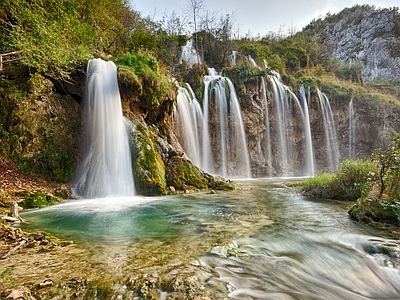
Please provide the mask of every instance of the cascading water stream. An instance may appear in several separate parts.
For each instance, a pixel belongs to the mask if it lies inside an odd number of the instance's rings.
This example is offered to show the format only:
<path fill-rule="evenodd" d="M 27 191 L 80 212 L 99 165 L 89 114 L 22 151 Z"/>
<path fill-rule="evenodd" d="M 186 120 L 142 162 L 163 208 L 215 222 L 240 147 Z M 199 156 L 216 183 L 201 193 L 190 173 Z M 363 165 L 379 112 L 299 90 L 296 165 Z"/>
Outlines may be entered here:
<path fill-rule="evenodd" d="M 351 159 L 355 157 L 355 141 L 356 123 L 356 119 L 353 117 L 355 116 L 354 105 L 353 99 L 351 99 L 349 103 L 348 114 L 349 112 L 349 159 Z"/>
<path fill-rule="evenodd" d="M 218 74 L 214 69 L 209 69 L 209 75 L 204 77 L 204 87 L 203 110 L 201 111 L 199 103 L 189 85 L 187 85 L 188 90 L 179 86 L 178 93 L 177 105 L 174 112 L 175 128 L 178 137 L 188 157 L 200 168 L 209 173 L 226 177 L 245 178 L 251 178 L 250 160 L 248 152 L 246 139 L 240 107 L 234 88 L 233 84 L 229 79 Z"/>
<path fill-rule="evenodd" d="M 180 58 L 180 65 L 184 61 L 191 67 L 196 64 L 202 64 L 201 58 L 196 50 L 193 46 L 193 40 L 188 40 L 190 41 L 187 41 L 186 45 L 182 47 L 182 50 Z"/>
<path fill-rule="evenodd" d="M 221 76 L 213 69 L 209 69 L 209 75 L 204 77 L 205 88 L 204 92 L 203 111 L 205 129 L 204 132 L 210 132 L 210 120 L 215 126 L 215 135 L 210 135 L 210 142 L 214 150 L 212 154 L 214 161 L 216 174 L 224 176 L 229 176 L 239 178 L 250 178 L 251 174 L 250 161 L 248 152 L 246 139 L 239 102 L 233 84 L 229 78 Z M 229 94 L 229 101 L 226 95 Z"/>
<path fill-rule="evenodd" d="M 308 101 L 310 97 L 310 90 L 308 90 L 308 95 L 306 96 L 304 85 L 300 85 L 300 97 L 302 101 L 303 113 L 303 120 L 305 131 L 306 136 L 305 139 L 306 149 L 305 151 L 306 155 L 305 174 L 305 175 L 312 176 L 315 174 L 314 153 L 313 148 L 310 122 L 308 106 Z"/>
<path fill-rule="evenodd" d="M 189 94 L 188 90 L 182 87 L 178 87 L 177 104 L 174 109 L 175 127 L 177 134 L 180 138 L 182 146 L 185 150 L 186 153 L 193 163 L 202 168 L 202 161 L 200 143 L 200 136 L 202 136 L 202 128 L 203 118 L 201 108 L 197 100 Z"/>
<path fill-rule="evenodd" d="M 234 153 L 230 160 L 237 160 L 241 162 L 245 177 L 250 179 L 251 175 L 250 160 L 248 151 L 247 146 L 246 136 L 244 128 L 243 123 L 239 102 L 235 90 L 234 86 L 232 82 L 229 78 L 226 78 L 230 92 L 229 110 L 231 115 L 229 119 L 231 123 L 231 145 L 229 146 L 236 148 L 236 152 L 230 151 L 230 153 Z"/>
<path fill-rule="evenodd" d="M 292 145 L 293 147 L 293 128 L 290 101 L 293 96 L 298 103 L 298 100 L 285 84 L 283 84 L 278 73 L 273 74 L 275 75 L 270 75 L 269 79 L 272 90 L 272 99 L 271 112 L 277 118 L 273 125 L 276 129 L 276 133 L 278 138 L 278 143 L 279 147 L 277 153 L 278 157 L 277 163 L 279 164 L 278 173 L 282 176 L 293 176 L 293 170 L 292 166 L 294 165 L 292 154 L 293 150 Z"/>
<path fill-rule="evenodd" d="M 291 176 L 295 175 L 306 176 L 311 176 L 315 173 L 314 154 L 312 143 L 311 127 L 308 109 L 308 100 L 305 92 L 304 85 L 300 86 L 300 101 L 288 86 L 284 85 L 278 73 L 274 72 L 269 78 L 272 95 L 272 99 L 269 113 L 267 110 L 266 118 L 268 118 L 267 126 L 272 128 L 267 131 L 268 135 L 275 136 L 277 141 L 276 144 L 277 148 L 274 153 L 275 162 L 274 166 L 279 176 Z M 303 141 L 302 151 L 296 151 L 299 147 L 299 141 Z"/>
<path fill-rule="evenodd" d="M 271 144 L 270 123 L 269 116 L 268 105 L 266 105 L 264 122 L 266 129 L 266 134 L 265 138 L 266 142 L 266 149 L 264 150 L 264 154 L 268 164 L 267 169 L 267 174 L 268 176 L 272 176 L 273 172 L 272 167 L 272 159 Z M 262 91 L 262 101 L 263 101 L 267 104 L 268 100 L 267 99 L 267 89 L 264 77 L 261 77 Z"/>
<path fill-rule="evenodd" d="M 208 109 L 203 108 L 203 130 L 202 145 L 203 155 L 202 153 L 203 163 L 204 169 L 209 171 L 210 173 L 215 174 L 215 172 L 212 153 L 211 149 L 210 136 L 208 120 L 209 120 L 209 113 Z M 203 100 L 203 107 L 207 107 L 208 108 L 209 102 L 208 93 L 204 93 Z M 207 90 L 209 89 L 210 81 L 204 81 L 205 86 L 203 90 Z"/>
<path fill-rule="evenodd" d="M 336 172 L 338 168 L 340 160 L 340 157 L 338 143 L 335 124 L 332 111 L 329 100 L 324 93 L 317 89 L 318 96 L 320 103 L 323 120 L 324 131 L 325 131 L 326 148 L 329 171 Z"/>
<path fill-rule="evenodd" d="M 97 198 L 111 196 L 133 196 L 135 192 L 132 170 L 128 124 L 123 116 L 120 97 L 117 80 L 117 68 L 113 62 L 107 62 L 100 59 L 94 59 L 89 61 L 87 68 L 86 93 L 84 106 L 85 120 L 84 128 L 86 149 L 82 160 L 80 163 L 73 188 L 74 195 L 86 198 Z"/>

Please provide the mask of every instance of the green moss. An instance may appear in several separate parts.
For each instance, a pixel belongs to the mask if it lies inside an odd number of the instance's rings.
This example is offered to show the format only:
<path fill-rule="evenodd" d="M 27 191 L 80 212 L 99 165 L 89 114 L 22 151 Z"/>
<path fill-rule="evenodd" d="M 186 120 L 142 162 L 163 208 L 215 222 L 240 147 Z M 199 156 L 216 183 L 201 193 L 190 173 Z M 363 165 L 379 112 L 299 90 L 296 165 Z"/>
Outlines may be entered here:
<path fill-rule="evenodd" d="M 204 175 L 208 182 L 208 188 L 214 189 L 217 190 L 236 190 L 236 184 L 233 182 L 229 180 L 225 181 L 226 180 L 217 179 L 213 176 L 209 174 L 204 174 Z"/>
<path fill-rule="evenodd" d="M 32 76 L 10 81 L 4 81 L 0 82 L 0 152 L 6 157 L 14 161 L 22 173 L 35 173 L 60 182 L 67 182 L 72 179 L 75 168 L 75 150 L 69 145 L 74 143 L 72 133 L 72 128 L 65 128 L 65 123 L 57 123 L 54 117 L 37 100 L 42 97 L 46 97 L 52 93 L 52 83 L 39 74 L 33 74 Z M 63 134 L 59 133 L 60 128 L 56 128 L 56 126 L 63 126 Z M 68 143 L 64 140 L 68 133 Z M 68 121 L 72 124 L 76 121 Z"/>
<path fill-rule="evenodd" d="M 33 192 L 33 193 L 26 191 L 21 191 L 23 192 L 18 192 L 15 194 L 23 199 L 23 200 L 20 204 L 20 206 L 26 209 L 33 208 L 40 208 L 48 206 L 59 202 L 59 200 L 51 195 L 47 195 L 40 191 Z"/>
<path fill-rule="evenodd" d="M 143 93 L 143 87 L 141 81 L 138 76 L 137 76 L 133 70 L 125 66 L 122 65 L 118 67 L 118 83 L 121 94 L 127 98 L 134 97 L 140 97 Z"/>
<path fill-rule="evenodd" d="M 181 156 L 174 156 L 168 159 L 167 168 L 167 182 L 168 186 L 173 186 L 175 189 L 184 191 L 192 189 L 206 189 L 208 186 L 208 181 L 203 175 L 199 168 L 196 167 L 193 163 Z"/>
<path fill-rule="evenodd" d="M 139 194 L 150 195 L 158 195 L 167 193 L 167 188 L 165 176 L 165 166 L 157 147 L 157 143 L 155 137 L 149 129 L 143 125 L 137 124 L 131 136 L 132 144 L 132 161 L 134 173 L 136 189 Z"/>
<path fill-rule="evenodd" d="M 122 56 L 115 59 L 115 63 L 119 66 L 121 74 L 120 77 L 123 77 L 124 81 L 122 86 L 133 85 L 137 86 L 139 88 L 138 95 L 141 101 L 141 105 L 152 109 L 159 107 L 162 104 L 163 100 L 171 96 L 171 93 L 174 89 L 174 85 L 166 74 L 159 65 L 155 57 L 148 53 L 140 51 L 136 53 L 127 53 Z"/>

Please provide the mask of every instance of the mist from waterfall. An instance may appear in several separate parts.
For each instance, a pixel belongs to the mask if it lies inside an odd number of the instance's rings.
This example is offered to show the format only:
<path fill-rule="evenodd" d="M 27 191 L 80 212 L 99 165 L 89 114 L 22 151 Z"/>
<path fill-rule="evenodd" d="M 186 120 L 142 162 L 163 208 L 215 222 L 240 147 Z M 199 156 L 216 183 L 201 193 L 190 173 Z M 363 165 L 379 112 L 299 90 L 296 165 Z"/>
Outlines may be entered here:
<path fill-rule="evenodd" d="M 98 198 L 110 196 L 133 196 L 135 192 L 132 170 L 128 124 L 123 115 L 117 79 L 117 69 L 115 64 L 110 61 L 107 62 L 100 59 L 93 59 L 88 62 L 87 69 L 86 92 L 84 103 L 84 142 L 85 148 L 84 155 L 79 165 L 73 188 L 74 195 L 85 198 Z"/>
<path fill-rule="evenodd" d="M 317 92 L 320 104 L 322 114 L 324 130 L 325 134 L 326 148 L 328 168 L 330 172 L 336 172 L 338 169 L 340 158 L 336 128 L 334 120 L 332 111 L 329 100 L 326 95 L 317 88 Z"/>

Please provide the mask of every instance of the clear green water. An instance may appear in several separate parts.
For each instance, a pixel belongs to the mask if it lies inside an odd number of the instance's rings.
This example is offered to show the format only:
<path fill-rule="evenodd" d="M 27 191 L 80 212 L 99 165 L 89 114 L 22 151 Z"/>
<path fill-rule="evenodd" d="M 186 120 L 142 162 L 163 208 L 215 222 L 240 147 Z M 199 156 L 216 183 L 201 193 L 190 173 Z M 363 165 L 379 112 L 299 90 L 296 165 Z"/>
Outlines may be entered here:
<path fill-rule="evenodd" d="M 237 191 L 214 194 L 198 194 L 150 198 L 79 200 L 43 209 L 24 212 L 21 216 L 30 223 L 24 229 L 33 230 L 44 230 L 94 249 L 101 247 L 109 252 L 118 253 L 125 261 L 118 266 L 120 273 L 132 272 L 132 264 L 136 271 L 155 270 L 168 273 L 189 272 L 204 281 L 204 289 L 216 298 L 237 299 L 400 299 L 400 241 L 388 232 L 366 227 L 350 220 L 347 213 L 349 203 L 309 199 L 284 186 L 281 182 L 270 180 L 239 181 Z"/>

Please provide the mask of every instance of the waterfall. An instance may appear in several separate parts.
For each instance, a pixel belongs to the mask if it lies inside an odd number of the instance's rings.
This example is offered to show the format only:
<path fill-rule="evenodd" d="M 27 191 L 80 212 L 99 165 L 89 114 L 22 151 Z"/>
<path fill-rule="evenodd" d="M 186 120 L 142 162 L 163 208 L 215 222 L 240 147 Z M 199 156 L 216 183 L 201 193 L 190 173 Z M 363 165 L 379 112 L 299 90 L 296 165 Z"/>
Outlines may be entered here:
<path fill-rule="evenodd" d="M 273 128 L 278 141 L 278 149 L 276 149 L 275 162 L 276 169 L 279 175 L 284 176 L 293 176 L 294 174 L 293 145 L 294 147 L 292 114 L 291 100 L 293 99 L 298 102 L 297 98 L 290 90 L 287 86 L 282 83 L 279 73 L 274 73 L 274 75 L 270 75 L 269 79 L 272 91 L 271 115 L 273 115 L 274 119 L 271 125 Z"/>
<path fill-rule="evenodd" d="M 202 64 L 201 58 L 196 50 L 193 46 L 193 40 L 188 40 L 190 41 L 187 41 L 186 45 L 182 47 L 182 50 L 179 63 L 182 64 L 183 60 L 191 67 L 196 64 Z"/>
<path fill-rule="evenodd" d="M 209 162 L 211 158 L 210 153 L 211 153 L 209 140 L 208 137 L 208 133 L 204 134 L 204 119 L 201 107 L 194 93 L 189 84 L 187 84 L 187 88 L 178 86 L 177 104 L 174 108 L 174 129 L 177 136 L 185 152 L 191 161 L 196 165 L 207 172 L 212 173 L 213 171 L 211 164 Z"/>
<path fill-rule="evenodd" d="M 279 74 L 274 72 L 269 77 L 272 95 L 271 104 L 265 118 L 271 118 L 268 122 L 270 128 L 268 134 L 276 140 L 276 147 L 274 150 L 274 166 L 279 176 L 291 176 L 295 175 L 308 176 L 315 174 L 314 157 L 308 107 L 304 86 L 300 86 L 301 102 L 288 86 L 284 85 Z M 303 151 L 298 151 L 300 141 L 303 141 Z"/>
<path fill-rule="evenodd" d="M 329 171 L 333 172 L 337 171 L 339 165 L 340 157 L 338 143 L 335 124 L 330 104 L 327 96 L 318 89 L 317 90 L 318 96 L 320 103 L 322 113 L 326 144 L 327 159 L 327 163 L 329 168 Z"/>
<path fill-rule="evenodd" d="M 178 93 L 177 106 L 175 107 L 174 114 L 175 131 L 188 157 L 199 167 L 209 173 L 226 177 L 245 178 L 251 178 L 250 158 L 248 153 L 247 144 L 239 102 L 232 82 L 227 78 L 220 75 L 213 69 L 209 69 L 209 75 L 204 77 L 204 84 L 203 109 L 201 110 L 199 103 L 189 85 L 185 88 L 178 88 Z"/>
<path fill-rule="evenodd" d="M 123 116 L 120 97 L 117 80 L 117 68 L 113 62 L 107 62 L 100 59 L 93 59 L 88 62 L 87 70 L 86 91 L 84 106 L 85 122 L 84 126 L 85 140 L 85 152 L 82 160 L 80 163 L 73 188 L 74 194 L 86 198 L 96 198 L 110 196 L 133 196 L 135 193 L 131 161 L 131 157 L 129 141 L 129 132 L 126 120 Z"/>
<path fill-rule="evenodd" d="M 309 115 L 308 104 L 310 97 L 310 90 L 308 90 L 308 95 L 306 96 L 304 85 L 300 85 L 300 97 L 302 101 L 303 117 L 303 121 L 305 132 L 305 146 L 306 160 L 304 172 L 304 175 L 312 176 L 315 174 L 314 153 L 313 149 L 312 140 L 310 121 Z"/>
<path fill-rule="evenodd" d="M 193 99 L 189 93 L 186 89 L 182 87 L 178 87 L 177 105 L 174 109 L 174 116 L 176 121 L 175 129 L 176 127 L 177 135 L 181 137 L 182 142 L 182 146 L 185 150 L 186 153 L 193 163 L 199 166 L 201 165 L 200 148 L 200 140 L 199 138 L 201 127 L 199 127 L 199 121 L 202 125 L 203 118 L 201 109 L 199 104 L 195 98 Z"/>
<path fill-rule="evenodd" d="M 262 102 L 263 100 L 266 104 L 264 123 L 266 128 L 266 134 L 265 138 L 266 142 L 266 148 L 264 151 L 264 157 L 265 157 L 268 164 L 267 169 L 267 176 L 272 176 L 273 172 L 272 167 L 272 161 L 271 140 L 270 127 L 269 114 L 267 102 L 268 102 L 267 95 L 267 87 L 265 82 L 264 77 L 261 76 L 262 98 Z"/>
<path fill-rule="evenodd" d="M 252 58 L 249 54 L 248 59 L 250 63 L 253 67 L 258 67 L 257 64 L 253 58 Z"/>
<path fill-rule="evenodd" d="M 229 78 L 221 76 L 214 69 L 210 68 L 209 75 L 204 77 L 205 88 L 204 92 L 203 111 L 205 132 L 212 133 L 210 136 L 210 142 L 213 147 L 212 155 L 216 174 L 226 176 L 245 178 L 251 177 L 251 173 L 250 162 L 240 106 L 238 100 L 233 84 Z M 210 130 L 210 124 L 212 124 L 212 130 Z"/>
<path fill-rule="evenodd" d="M 354 150 L 355 144 L 355 136 L 356 124 L 356 120 L 354 117 L 355 114 L 353 100 L 352 98 L 349 103 L 348 113 L 349 115 L 349 159 L 351 159 L 355 157 L 355 148 Z"/>
<path fill-rule="evenodd" d="M 237 51 L 232 51 L 231 57 L 232 61 L 232 64 L 235 65 L 236 65 Z"/>

